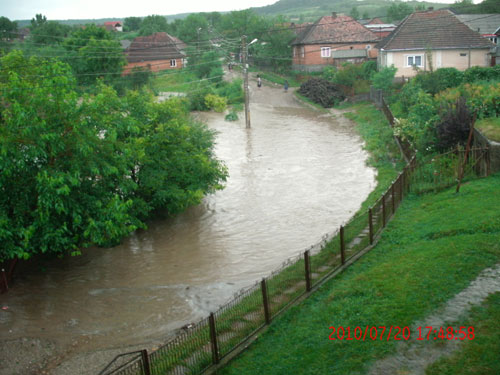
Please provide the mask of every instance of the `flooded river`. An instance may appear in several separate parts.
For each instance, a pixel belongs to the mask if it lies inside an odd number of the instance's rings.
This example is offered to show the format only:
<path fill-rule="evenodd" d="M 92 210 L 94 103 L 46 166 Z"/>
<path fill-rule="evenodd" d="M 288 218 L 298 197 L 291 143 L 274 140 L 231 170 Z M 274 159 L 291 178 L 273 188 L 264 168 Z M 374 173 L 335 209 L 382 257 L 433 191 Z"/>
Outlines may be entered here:
<path fill-rule="evenodd" d="M 205 198 L 203 203 L 172 219 L 150 223 L 148 230 L 135 233 L 118 246 L 110 249 L 89 249 L 82 256 L 49 262 L 45 271 L 20 275 L 9 293 L 0 296 L 2 306 L 8 308 L 0 311 L 0 339 L 4 341 L 37 338 L 51 344 L 53 351 L 47 354 L 63 353 L 60 363 L 87 351 L 97 351 L 162 340 L 174 329 L 205 316 L 230 298 L 235 292 L 267 275 L 289 257 L 320 241 L 325 234 L 332 232 L 355 212 L 374 186 L 374 171 L 364 165 L 367 155 L 362 149 L 362 142 L 347 119 L 307 108 L 295 101 L 293 93 L 274 87 L 257 88 L 252 84 L 251 107 L 251 129 L 245 129 L 243 112 L 238 122 L 226 122 L 220 113 L 199 114 L 209 127 L 218 131 L 216 155 L 226 163 L 230 175 L 225 189 Z M 102 359 L 104 364 L 113 357 Z M 74 347 L 72 351 L 59 349 Z"/>

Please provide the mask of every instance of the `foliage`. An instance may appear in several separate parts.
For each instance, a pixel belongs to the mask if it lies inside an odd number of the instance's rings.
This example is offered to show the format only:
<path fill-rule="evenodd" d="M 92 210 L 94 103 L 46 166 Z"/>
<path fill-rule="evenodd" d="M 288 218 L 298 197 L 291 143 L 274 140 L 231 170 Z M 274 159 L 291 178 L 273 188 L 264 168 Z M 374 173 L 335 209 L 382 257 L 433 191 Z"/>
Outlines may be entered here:
<path fill-rule="evenodd" d="M 448 88 L 459 86 L 463 82 L 464 73 L 460 71 L 455 68 L 440 68 L 433 72 L 419 72 L 414 79 L 418 83 L 422 89 L 428 93 L 435 94 Z"/>
<path fill-rule="evenodd" d="M 216 90 L 218 96 L 226 97 L 228 104 L 232 104 L 243 103 L 244 99 L 243 86 L 243 82 L 241 79 L 237 79 L 231 82 L 221 82 Z"/>
<path fill-rule="evenodd" d="M 440 119 L 437 125 L 437 148 L 441 151 L 446 151 L 460 144 L 464 145 L 468 138 L 473 118 L 472 114 L 467 107 L 465 97 L 459 97 L 454 105 L 449 104 L 445 107 L 441 109 Z"/>
<path fill-rule="evenodd" d="M 31 41 L 36 44 L 42 45 L 45 44 L 49 45 L 54 44 L 59 44 L 63 42 L 65 38 L 69 35 L 72 30 L 70 26 L 62 24 L 56 21 L 47 21 L 42 23 L 36 27 L 32 27 L 31 34 Z"/>
<path fill-rule="evenodd" d="M 110 32 L 94 25 L 88 25 L 83 29 L 78 29 L 72 32 L 71 36 L 64 41 L 64 47 L 68 53 L 65 59 L 72 68 L 80 84 L 90 84 L 96 82 L 99 78 L 109 83 L 115 79 L 120 77 L 123 67 L 126 63 L 120 43 L 114 39 Z"/>
<path fill-rule="evenodd" d="M 201 42 L 207 41 L 210 34 L 208 28 L 208 23 L 207 19 L 200 14 L 190 14 L 180 25 L 177 30 L 177 34 L 179 38 L 186 43 L 192 43 L 196 45 Z"/>
<path fill-rule="evenodd" d="M 383 90 L 389 96 L 392 90 L 395 74 L 397 70 L 392 64 L 390 67 L 385 67 L 381 69 L 377 72 L 373 74 L 372 79 L 373 87 Z"/>
<path fill-rule="evenodd" d="M 215 94 L 214 88 L 208 84 L 200 84 L 200 85 L 192 87 L 192 90 L 188 92 L 187 98 L 189 103 L 189 109 L 192 111 L 205 111 L 209 109 L 206 104 L 205 97 L 210 94 Z"/>
<path fill-rule="evenodd" d="M 478 66 L 467 69 L 463 74 L 463 82 L 468 83 L 472 83 L 478 81 L 489 81 L 496 80 L 500 81 L 500 65 L 496 65 L 493 67 L 480 67 Z"/>
<path fill-rule="evenodd" d="M 231 111 L 225 116 L 225 120 L 228 121 L 237 121 L 238 119 L 238 115 L 235 110 Z"/>
<path fill-rule="evenodd" d="M 314 102 L 320 104 L 325 108 L 331 107 L 345 98 L 343 94 L 339 90 L 335 84 L 326 80 L 319 78 L 314 78 L 309 80 L 300 86 L 299 93 L 305 96 L 310 99 Z"/>
<path fill-rule="evenodd" d="M 143 19 L 140 26 L 139 33 L 142 36 L 148 36 L 153 34 L 157 32 L 166 32 L 168 28 L 166 19 L 164 16 L 156 15 L 149 15 Z"/>
<path fill-rule="evenodd" d="M 389 21 L 401 20 L 412 13 L 413 11 L 412 7 L 404 2 L 395 1 L 395 2 L 391 4 L 387 11 L 387 17 Z"/>
<path fill-rule="evenodd" d="M 25 58 L 20 51 L 15 51 L 0 59 L 0 89 L 2 98 L 0 112 L 0 261 L 15 257 L 28 258 L 36 253 L 77 254 L 80 249 L 94 244 L 107 246 L 115 243 L 138 227 L 145 227 L 144 221 L 152 212 L 161 211 L 172 214 L 200 201 L 204 194 L 219 189 L 227 171 L 213 155 L 213 133 L 203 126 L 192 122 L 180 102 L 173 100 L 158 104 L 146 93 L 131 92 L 124 98 L 119 98 L 111 88 L 99 84 L 93 96 L 77 94 L 75 80 L 68 65 L 36 58 Z"/>
<path fill-rule="evenodd" d="M 139 31 L 141 27 L 142 22 L 142 18 L 140 17 L 126 17 L 124 20 L 124 27 L 123 27 L 125 32 L 135 31 Z"/>
<path fill-rule="evenodd" d="M 0 17 L 0 41 L 6 40 L 13 39 L 17 37 L 16 33 L 18 28 L 17 24 L 18 23 L 14 21 L 10 21 L 7 17 L 1 16 Z"/>
<path fill-rule="evenodd" d="M 356 20 L 358 20 L 360 18 L 360 14 L 356 6 L 354 6 L 351 10 L 349 14 L 349 16 Z"/>
<path fill-rule="evenodd" d="M 200 55 L 193 50 L 188 53 L 188 70 L 194 73 L 197 78 L 201 79 L 205 79 L 209 78 L 211 82 L 221 82 L 223 74 L 222 67 L 222 63 L 220 60 L 220 54 L 216 51 L 211 51 L 205 52 Z"/>
<path fill-rule="evenodd" d="M 227 107 L 227 99 L 223 97 L 216 95 L 211 94 L 207 94 L 205 97 L 205 104 L 208 109 L 212 109 L 216 112 L 222 113 Z"/>
<path fill-rule="evenodd" d="M 334 82 L 335 80 L 335 76 L 337 73 L 337 68 L 334 66 L 328 66 L 322 69 L 321 78 L 322 78 L 331 82 Z"/>

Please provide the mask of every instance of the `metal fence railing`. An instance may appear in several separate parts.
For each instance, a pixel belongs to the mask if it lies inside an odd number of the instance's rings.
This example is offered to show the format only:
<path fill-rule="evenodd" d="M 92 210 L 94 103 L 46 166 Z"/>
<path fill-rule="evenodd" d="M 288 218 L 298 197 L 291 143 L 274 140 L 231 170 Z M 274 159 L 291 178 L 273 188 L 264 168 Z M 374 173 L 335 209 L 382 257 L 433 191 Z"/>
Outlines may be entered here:
<path fill-rule="evenodd" d="M 241 292 L 231 301 L 224 305 L 208 317 L 185 329 L 173 339 L 158 349 L 148 354 L 145 350 L 118 356 L 99 375 L 153 375 L 167 374 L 171 375 L 200 374 L 211 368 L 215 368 L 221 361 L 300 297 L 307 293 L 324 280 L 343 267 L 348 261 L 373 244 L 408 193 L 420 193 L 448 186 L 454 181 L 457 168 L 465 165 L 464 176 L 468 178 L 488 174 L 488 149 L 473 149 L 465 163 L 463 152 L 449 153 L 434 159 L 417 163 L 415 155 L 411 157 L 408 163 L 391 185 L 367 211 L 358 214 L 332 234 L 324 238 L 322 243 L 289 260 L 277 270 L 257 284 Z"/>

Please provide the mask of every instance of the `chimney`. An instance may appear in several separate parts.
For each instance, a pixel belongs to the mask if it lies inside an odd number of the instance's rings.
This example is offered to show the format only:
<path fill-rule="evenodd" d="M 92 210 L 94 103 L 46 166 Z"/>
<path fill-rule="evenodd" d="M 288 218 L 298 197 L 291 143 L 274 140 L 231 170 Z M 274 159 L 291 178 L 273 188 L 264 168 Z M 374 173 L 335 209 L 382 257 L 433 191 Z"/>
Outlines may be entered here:
<path fill-rule="evenodd" d="M 336 12 L 332 12 L 332 18 L 336 18 L 337 17 L 337 13 Z"/>

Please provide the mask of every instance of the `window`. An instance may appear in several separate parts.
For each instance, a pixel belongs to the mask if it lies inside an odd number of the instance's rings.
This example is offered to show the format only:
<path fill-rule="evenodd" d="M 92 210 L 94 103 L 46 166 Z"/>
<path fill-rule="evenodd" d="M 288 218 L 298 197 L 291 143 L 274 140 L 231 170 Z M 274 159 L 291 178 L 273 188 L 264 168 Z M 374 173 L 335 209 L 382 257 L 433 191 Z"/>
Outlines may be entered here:
<path fill-rule="evenodd" d="M 177 63 L 175 59 L 171 59 L 170 62 L 170 66 L 172 67 L 176 67 L 177 65 Z"/>
<path fill-rule="evenodd" d="M 332 57 L 331 56 L 331 48 L 329 47 L 321 47 L 321 57 L 326 58 Z"/>
<path fill-rule="evenodd" d="M 489 37 L 488 39 L 495 44 L 498 44 L 498 40 L 497 37 Z"/>
<path fill-rule="evenodd" d="M 301 49 L 301 57 L 304 58 L 305 56 L 305 47 L 302 46 Z"/>
<path fill-rule="evenodd" d="M 460 53 L 460 56 L 463 57 L 467 56 L 467 54 L 465 53 Z"/>
<path fill-rule="evenodd" d="M 423 55 L 410 55 L 406 56 L 406 63 L 407 63 L 406 67 L 412 67 L 414 66 L 419 67 L 423 67 Z"/>

